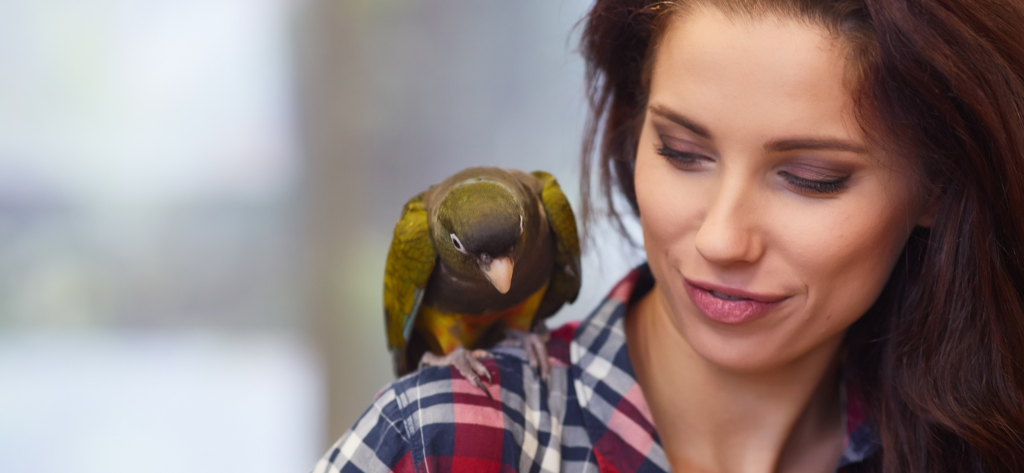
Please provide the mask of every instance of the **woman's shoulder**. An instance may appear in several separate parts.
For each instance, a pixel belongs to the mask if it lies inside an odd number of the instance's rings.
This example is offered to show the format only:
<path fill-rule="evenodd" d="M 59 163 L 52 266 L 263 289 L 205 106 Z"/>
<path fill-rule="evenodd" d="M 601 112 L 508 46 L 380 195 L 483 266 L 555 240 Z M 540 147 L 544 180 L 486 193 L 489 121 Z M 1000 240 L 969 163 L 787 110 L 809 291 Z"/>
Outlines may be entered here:
<path fill-rule="evenodd" d="M 540 389 L 548 391 L 555 387 L 542 382 L 536 369 L 530 366 L 525 352 L 522 348 L 503 347 L 486 350 L 490 356 L 481 360 L 491 376 L 491 382 L 485 382 L 486 392 L 462 376 L 455 367 L 441 366 L 426 366 L 402 377 L 385 387 L 377 396 L 375 407 L 382 401 L 405 416 L 419 410 L 442 404 L 458 405 L 467 403 L 484 408 L 498 409 L 509 396 L 522 398 L 532 394 L 532 390 Z M 568 370 L 570 362 L 569 347 L 578 322 L 570 322 L 552 331 L 546 345 L 552 370 L 562 373 Z"/>
<path fill-rule="evenodd" d="M 563 424 L 567 398 L 571 396 L 572 385 L 569 364 L 569 346 L 577 323 L 569 323 L 553 331 L 547 346 L 552 367 L 550 379 L 546 381 L 530 366 L 522 349 L 502 348 L 488 351 L 491 356 L 482 360 L 491 376 L 491 382 L 485 382 L 486 393 L 451 367 L 425 367 L 393 382 L 380 391 L 372 404 L 351 429 L 327 452 L 314 469 L 314 473 L 355 472 L 394 472 L 415 471 L 414 465 L 435 465 L 445 471 L 474 471 L 486 465 L 488 470 L 503 463 L 503 449 L 520 449 L 525 441 L 542 443 L 532 451 L 544 453 L 544 442 L 557 441 L 557 436 L 550 435 L 552 426 Z"/>

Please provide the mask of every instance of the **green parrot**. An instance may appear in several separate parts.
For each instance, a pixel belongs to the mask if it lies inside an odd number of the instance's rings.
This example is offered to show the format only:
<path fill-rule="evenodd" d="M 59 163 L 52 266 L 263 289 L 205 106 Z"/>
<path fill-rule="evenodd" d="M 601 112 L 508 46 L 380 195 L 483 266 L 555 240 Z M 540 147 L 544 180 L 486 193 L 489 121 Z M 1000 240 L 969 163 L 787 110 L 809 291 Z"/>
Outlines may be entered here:
<path fill-rule="evenodd" d="M 531 173 L 487 167 L 465 169 L 408 201 L 395 228 L 385 268 L 384 301 L 387 336 L 396 375 L 401 376 L 421 365 L 452 365 L 471 382 L 484 389 L 480 377 L 491 378 L 479 359 L 488 355 L 483 349 L 498 344 L 523 346 L 531 365 L 546 378 L 550 371 L 545 344 L 548 335 L 543 320 L 577 297 L 581 283 L 580 248 L 574 213 L 554 177 L 542 170 Z"/>

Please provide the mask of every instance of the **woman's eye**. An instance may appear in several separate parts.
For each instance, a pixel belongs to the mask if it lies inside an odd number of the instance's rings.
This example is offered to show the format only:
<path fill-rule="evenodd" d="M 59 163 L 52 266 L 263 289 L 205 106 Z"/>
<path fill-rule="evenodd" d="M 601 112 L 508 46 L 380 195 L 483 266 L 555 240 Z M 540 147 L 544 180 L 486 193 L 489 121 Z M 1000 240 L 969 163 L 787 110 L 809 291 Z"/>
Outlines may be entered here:
<path fill-rule="evenodd" d="M 849 177 L 843 177 L 825 180 L 811 179 L 800 177 L 786 171 L 780 171 L 779 174 L 785 181 L 803 191 L 807 191 L 818 194 L 833 194 L 845 189 Z"/>
<path fill-rule="evenodd" d="M 672 164 L 679 166 L 691 168 L 702 164 L 711 160 L 706 156 L 695 153 L 682 151 L 671 148 L 663 144 L 657 149 L 657 153 L 665 158 Z"/>

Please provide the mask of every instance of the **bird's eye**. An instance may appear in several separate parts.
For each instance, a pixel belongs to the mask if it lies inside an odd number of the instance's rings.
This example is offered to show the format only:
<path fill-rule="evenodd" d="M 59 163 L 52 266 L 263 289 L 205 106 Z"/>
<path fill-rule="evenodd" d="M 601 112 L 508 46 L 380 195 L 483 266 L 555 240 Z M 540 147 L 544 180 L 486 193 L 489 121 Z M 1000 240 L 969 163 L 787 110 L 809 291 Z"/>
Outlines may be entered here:
<path fill-rule="evenodd" d="M 453 244 L 458 251 L 465 253 L 465 249 L 463 245 L 457 236 L 453 233 L 450 236 Z"/>
<path fill-rule="evenodd" d="M 523 217 L 524 216 L 520 215 L 519 230 L 521 235 L 524 231 L 524 222 Z"/>

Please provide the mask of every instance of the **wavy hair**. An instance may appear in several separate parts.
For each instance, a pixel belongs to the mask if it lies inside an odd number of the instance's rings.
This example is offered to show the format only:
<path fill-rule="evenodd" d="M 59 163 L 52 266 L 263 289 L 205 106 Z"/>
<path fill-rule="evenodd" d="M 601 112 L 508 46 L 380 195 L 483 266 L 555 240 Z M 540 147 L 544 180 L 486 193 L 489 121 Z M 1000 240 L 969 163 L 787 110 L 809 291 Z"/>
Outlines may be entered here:
<path fill-rule="evenodd" d="M 593 172 L 612 218 L 624 233 L 623 212 L 615 206 L 615 192 L 624 196 L 632 214 L 639 214 L 634 187 L 634 162 L 647 99 L 647 73 L 665 23 L 676 14 L 698 4 L 754 17 L 773 14 L 812 20 L 846 43 L 858 82 L 853 92 L 860 124 L 872 141 L 914 161 L 938 210 L 931 229 L 915 228 L 882 294 L 869 311 L 850 327 L 844 342 L 845 368 L 860 386 L 882 445 L 872 461 L 857 466 L 859 472 L 1024 472 L 1024 116 L 1024 4 L 1018 0 L 598 0 L 583 22 L 581 50 L 586 61 L 590 117 L 583 148 L 583 219 L 592 220 L 595 212 L 590 198 Z"/>

